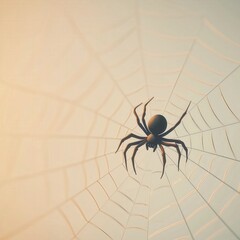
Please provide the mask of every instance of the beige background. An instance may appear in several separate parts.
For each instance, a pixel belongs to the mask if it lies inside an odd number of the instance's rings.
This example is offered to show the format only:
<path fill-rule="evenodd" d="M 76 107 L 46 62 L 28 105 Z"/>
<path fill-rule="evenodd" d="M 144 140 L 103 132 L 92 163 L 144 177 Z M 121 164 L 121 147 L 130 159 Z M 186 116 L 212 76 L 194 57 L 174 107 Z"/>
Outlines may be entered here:
<path fill-rule="evenodd" d="M 240 87 L 240 16 L 240 3 L 236 0 L 211 0 L 207 1 L 187 0 L 68 0 L 0 0 L 0 239 L 19 240 L 86 240 L 179 239 L 240 239 L 240 184 L 240 123 L 239 93 Z M 166 174 L 160 179 L 162 168 L 160 152 L 147 151 L 143 146 L 136 157 L 138 176 L 134 175 L 129 161 L 129 173 L 125 170 L 122 153 L 124 146 L 115 154 L 119 140 L 132 131 L 143 136 L 142 131 L 137 126 L 132 110 L 138 103 L 145 102 L 153 96 L 155 97 L 149 106 L 147 117 L 158 113 L 166 115 L 170 127 L 178 120 L 190 101 L 192 101 L 189 113 L 176 131 L 169 136 L 182 139 L 187 145 L 191 154 L 187 165 L 183 154 L 179 173 L 176 166 L 177 154 L 170 148 L 166 148 L 167 158 Z"/>

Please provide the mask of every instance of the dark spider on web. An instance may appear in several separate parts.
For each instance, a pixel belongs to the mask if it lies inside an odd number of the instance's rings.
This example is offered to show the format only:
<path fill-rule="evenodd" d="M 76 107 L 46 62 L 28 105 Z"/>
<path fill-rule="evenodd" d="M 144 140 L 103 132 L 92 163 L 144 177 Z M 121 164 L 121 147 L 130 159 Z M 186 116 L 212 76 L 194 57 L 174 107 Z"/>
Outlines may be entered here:
<path fill-rule="evenodd" d="M 174 130 L 181 122 L 181 121 L 186 114 L 191 102 L 189 104 L 187 108 L 178 121 L 175 125 L 165 132 L 167 125 L 167 121 L 165 117 L 161 115 L 154 115 L 149 121 L 147 126 L 145 121 L 146 111 L 147 104 L 153 99 L 153 97 L 144 105 L 144 109 L 142 117 L 142 123 L 141 123 L 137 114 L 136 110 L 142 103 L 138 105 L 134 108 L 134 114 L 135 114 L 138 126 L 140 127 L 147 136 L 145 137 L 141 136 L 131 133 L 122 139 L 121 140 L 119 145 L 115 153 L 118 151 L 123 142 L 130 138 L 142 139 L 142 140 L 129 143 L 126 147 L 124 151 L 124 156 L 126 168 L 128 171 L 126 154 L 130 147 L 136 145 L 134 149 L 133 154 L 131 158 L 133 167 L 135 174 L 137 174 L 135 166 L 135 162 L 134 159 L 137 152 L 140 147 L 146 144 L 146 149 L 153 148 L 154 153 L 159 145 L 162 154 L 163 162 L 163 169 L 162 173 L 161 178 L 163 177 L 166 163 L 166 155 L 163 146 L 169 147 L 173 147 L 177 150 L 178 156 L 178 171 L 179 169 L 181 154 L 178 144 L 182 146 L 186 153 L 186 163 L 188 158 L 188 150 L 184 142 L 180 140 L 174 139 L 169 139 L 164 137 Z"/>

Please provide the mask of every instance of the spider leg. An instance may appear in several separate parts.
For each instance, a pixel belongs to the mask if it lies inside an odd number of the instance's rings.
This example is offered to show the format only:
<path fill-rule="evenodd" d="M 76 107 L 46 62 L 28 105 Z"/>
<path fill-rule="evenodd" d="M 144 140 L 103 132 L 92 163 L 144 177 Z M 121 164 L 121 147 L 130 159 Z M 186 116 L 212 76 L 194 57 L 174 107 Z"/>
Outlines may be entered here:
<path fill-rule="evenodd" d="M 176 149 L 178 153 L 178 170 L 179 172 L 180 163 L 181 153 L 178 145 L 176 144 L 174 144 L 162 142 L 161 144 L 165 146 L 168 146 L 176 148 Z"/>
<path fill-rule="evenodd" d="M 146 141 L 143 141 L 139 143 L 134 149 L 134 151 L 132 157 L 132 163 L 135 174 L 138 174 L 136 172 L 135 163 L 134 159 L 139 147 L 140 147 L 146 143 Z"/>
<path fill-rule="evenodd" d="M 132 137 L 135 138 L 139 139 L 143 139 L 146 137 L 142 137 L 132 133 L 128 135 L 122 139 L 121 140 L 117 149 L 115 153 L 118 151 L 123 142 Z"/>
<path fill-rule="evenodd" d="M 154 97 L 153 97 L 144 105 L 144 109 L 142 117 L 142 121 L 144 126 L 147 131 L 148 129 L 148 134 L 150 134 L 150 133 L 147 126 L 145 119 L 146 113 L 146 108 L 148 104 Z"/>
<path fill-rule="evenodd" d="M 191 103 L 192 102 L 190 102 L 187 108 L 181 117 L 175 125 L 171 128 L 162 134 L 160 134 L 161 137 L 165 136 L 171 132 L 179 125 L 186 114 L 189 107 Z"/>
<path fill-rule="evenodd" d="M 159 146 L 161 150 L 163 161 L 163 169 L 161 177 L 162 178 L 164 174 L 166 162 L 166 156 L 165 151 L 162 145 L 160 143 Z"/>
<path fill-rule="evenodd" d="M 146 135 L 150 135 L 149 134 L 148 130 L 144 128 L 144 127 L 141 123 L 136 111 L 136 109 L 143 103 L 141 103 L 135 107 L 134 110 L 134 114 L 136 117 L 137 123 L 138 125 L 143 131 Z"/>
<path fill-rule="evenodd" d="M 128 172 L 127 161 L 126 154 L 130 147 L 136 145 L 137 145 L 143 142 L 143 140 L 134 142 L 128 144 L 125 149 L 124 152 L 125 165 Z"/>
<path fill-rule="evenodd" d="M 153 149 L 153 152 L 155 152 L 157 148 L 157 144 Z"/>
<path fill-rule="evenodd" d="M 170 139 L 162 138 L 163 141 L 168 142 L 173 142 L 181 145 L 185 151 L 186 153 L 186 163 L 188 159 L 188 150 L 184 142 L 180 140 L 174 139 Z"/>

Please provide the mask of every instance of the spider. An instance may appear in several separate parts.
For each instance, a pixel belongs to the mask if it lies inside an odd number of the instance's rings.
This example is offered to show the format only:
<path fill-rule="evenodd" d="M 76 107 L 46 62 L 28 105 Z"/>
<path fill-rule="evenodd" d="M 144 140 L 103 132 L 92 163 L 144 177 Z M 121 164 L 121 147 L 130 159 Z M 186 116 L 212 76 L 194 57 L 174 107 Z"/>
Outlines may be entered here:
<path fill-rule="evenodd" d="M 162 115 L 154 115 L 149 121 L 147 127 L 145 119 L 146 113 L 146 108 L 148 104 L 154 97 L 152 97 L 144 106 L 142 117 L 142 123 L 141 123 L 136 111 L 136 109 L 143 103 L 141 103 L 135 107 L 133 112 L 136 117 L 137 123 L 138 125 L 146 135 L 146 137 L 141 136 L 131 133 L 125 137 L 121 139 L 118 147 L 115 153 L 118 151 L 123 142 L 130 138 L 142 139 L 141 140 L 129 143 L 124 150 L 124 154 L 125 164 L 127 171 L 128 171 L 126 154 L 130 147 L 135 146 L 131 159 L 133 168 L 136 175 L 137 174 L 135 166 L 135 162 L 134 160 L 137 152 L 140 147 L 146 144 L 146 149 L 153 148 L 153 152 L 155 152 L 158 146 L 160 147 L 163 160 L 163 168 L 161 178 L 163 177 L 165 169 L 166 161 L 166 155 L 163 146 L 170 147 L 174 147 L 178 154 L 178 172 L 179 170 L 181 154 L 178 144 L 182 146 L 186 153 L 186 163 L 188 158 L 188 150 L 184 142 L 180 140 L 174 139 L 169 139 L 164 137 L 172 132 L 175 128 L 179 125 L 186 114 L 191 102 L 189 104 L 187 108 L 178 121 L 174 126 L 169 129 L 170 130 L 165 131 L 167 127 L 167 122 L 166 118 Z"/>

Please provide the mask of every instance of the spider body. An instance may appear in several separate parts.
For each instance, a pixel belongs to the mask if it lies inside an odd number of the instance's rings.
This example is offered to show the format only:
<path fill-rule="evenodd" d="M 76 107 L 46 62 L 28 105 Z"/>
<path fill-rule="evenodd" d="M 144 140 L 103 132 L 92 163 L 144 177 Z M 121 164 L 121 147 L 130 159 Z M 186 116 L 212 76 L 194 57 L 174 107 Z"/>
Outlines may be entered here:
<path fill-rule="evenodd" d="M 158 142 L 158 137 L 157 136 L 153 134 L 149 134 L 147 137 L 147 143 L 152 144 L 157 144 Z"/>
<path fill-rule="evenodd" d="M 165 117 L 161 115 L 155 115 L 148 121 L 148 127 L 145 120 L 146 110 L 146 105 L 154 98 L 152 98 L 144 105 L 144 109 L 142 117 L 142 123 L 141 123 L 136 111 L 136 110 L 142 103 L 138 105 L 134 108 L 134 114 L 135 114 L 138 126 L 141 128 L 146 135 L 145 137 L 141 136 L 131 133 L 122 139 L 121 140 L 117 149 L 116 152 L 118 151 L 123 142 L 130 138 L 141 139 L 139 140 L 128 144 L 124 150 L 124 156 L 126 168 L 128 171 L 127 163 L 127 159 L 126 154 L 130 147 L 135 146 L 132 157 L 131 158 L 133 167 L 135 174 L 137 174 L 135 166 L 135 156 L 139 148 L 145 144 L 148 151 L 148 148 L 153 148 L 154 153 L 159 145 L 162 154 L 163 162 L 163 169 L 161 177 L 162 178 L 164 173 L 166 161 L 166 155 L 163 146 L 169 147 L 173 147 L 177 150 L 178 156 L 178 171 L 179 169 L 181 154 L 178 144 L 182 146 L 186 153 L 186 162 L 188 158 L 188 150 L 186 146 L 183 141 L 176 139 L 168 139 L 164 137 L 174 130 L 181 122 L 181 121 L 186 114 L 191 102 L 189 104 L 187 108 L 178 121 L 173 127 L 166 131 L 167 127 L 167 121 Z"/>

